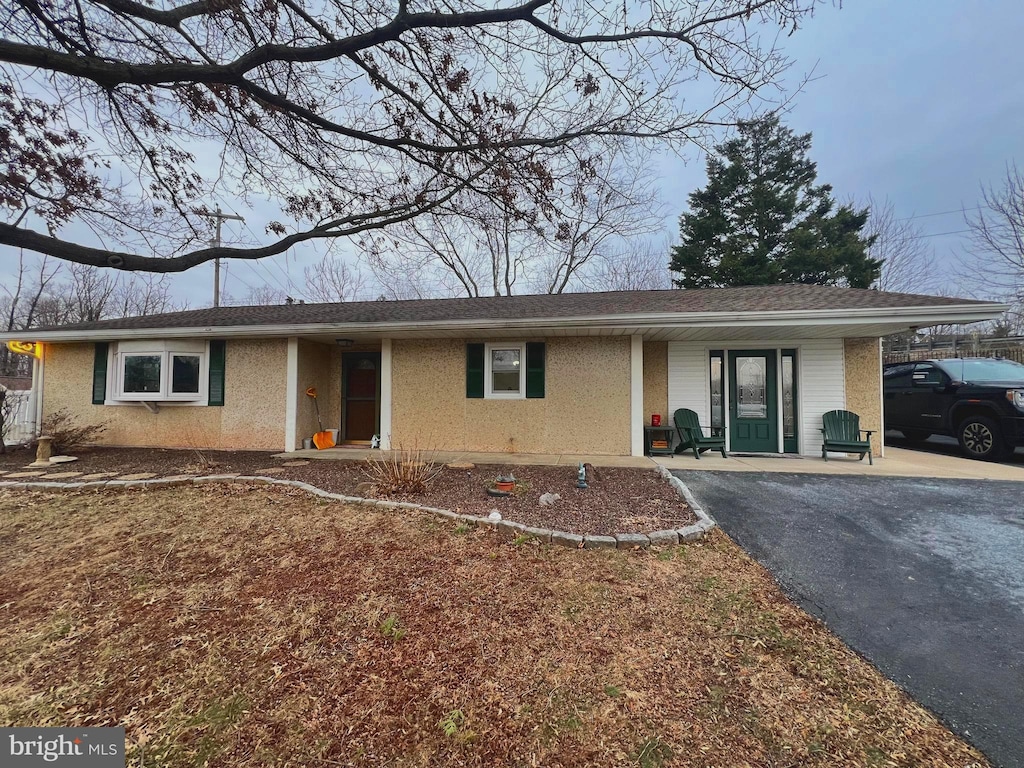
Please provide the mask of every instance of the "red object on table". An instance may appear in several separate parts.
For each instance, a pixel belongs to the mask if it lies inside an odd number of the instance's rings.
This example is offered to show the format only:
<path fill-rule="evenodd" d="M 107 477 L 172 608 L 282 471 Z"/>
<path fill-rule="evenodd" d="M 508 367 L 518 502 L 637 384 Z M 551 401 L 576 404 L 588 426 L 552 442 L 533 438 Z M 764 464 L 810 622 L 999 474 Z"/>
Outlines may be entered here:
<path fill-rule="evenodd" d="M 656 427 L 661 426 L 661 416 L 658 414 L 651 414 L 651 426 Z"/>

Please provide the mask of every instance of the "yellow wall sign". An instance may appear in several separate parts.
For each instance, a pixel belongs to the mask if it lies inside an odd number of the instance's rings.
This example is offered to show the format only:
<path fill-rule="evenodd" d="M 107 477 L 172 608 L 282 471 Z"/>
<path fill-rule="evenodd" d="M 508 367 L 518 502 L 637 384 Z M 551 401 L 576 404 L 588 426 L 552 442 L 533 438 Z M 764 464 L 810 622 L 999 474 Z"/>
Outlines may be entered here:
<path fill-rule="evenodd" d="M 13 341 L 7 341 L 7 347 L 11 352 L 28 355 L 35 357 L 40 357 L 41 349 L 41 345 L 33 342 Z"/>

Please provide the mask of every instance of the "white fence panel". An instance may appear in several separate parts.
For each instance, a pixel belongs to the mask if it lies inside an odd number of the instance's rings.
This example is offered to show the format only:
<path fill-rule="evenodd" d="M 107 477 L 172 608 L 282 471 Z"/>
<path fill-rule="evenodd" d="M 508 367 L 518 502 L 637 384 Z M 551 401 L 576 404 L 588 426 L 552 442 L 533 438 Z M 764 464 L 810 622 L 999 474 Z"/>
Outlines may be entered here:
<path fill-rule="evenodd" d="M 7 400 L 13 403 L 13 408 L 10 419 L 11 425 L 5 438 L 6 444 L 15 444 L 31 440 L 35 434 L 35 409 L 31 391 L 25 390 L 7 390 L 6 394 Z"/>

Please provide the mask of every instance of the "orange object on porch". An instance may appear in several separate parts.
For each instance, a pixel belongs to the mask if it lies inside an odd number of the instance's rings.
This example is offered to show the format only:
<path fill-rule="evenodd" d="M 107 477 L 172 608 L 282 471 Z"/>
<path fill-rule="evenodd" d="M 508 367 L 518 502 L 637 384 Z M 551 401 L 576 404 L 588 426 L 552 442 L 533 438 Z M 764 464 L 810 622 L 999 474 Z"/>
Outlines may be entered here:
<path fill-rule="evenodd" d="M 317 449 L 321 450 L 334 447 L 335 442 L 329 431 L 325 431 L 323 428 L 317 401 L 317 391 L 315 387 L 310 387 L 306 390 L 306 394 L 313 399 L 320 431 L 314 434 L 312 440 Z"/>

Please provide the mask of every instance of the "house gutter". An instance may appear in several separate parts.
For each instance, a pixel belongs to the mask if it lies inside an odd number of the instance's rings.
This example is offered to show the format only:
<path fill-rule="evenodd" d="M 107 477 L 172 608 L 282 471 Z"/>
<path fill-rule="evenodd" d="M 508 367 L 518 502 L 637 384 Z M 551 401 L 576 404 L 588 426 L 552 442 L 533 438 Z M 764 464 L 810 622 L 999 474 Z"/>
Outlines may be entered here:
<path fill-rule="evenodd" d="M 30 339 L 42 342 L 172 338 L 285 337 L 334 333 L 350 335 L 375 334 L 392 337 L 408 333 L 443 332 L 480 333 L 497 330 L 523 330 L 594 329 L 642 331 L 666 328 L 752 326 L 852 325 L 868 322 L 911 326 L 922 325 L 969 323 L 994 319 L 1009 309 L 1009 305 L 992 303 L 917 307 L 817 310 L 795 310 L 751 312 L 656 313 L 535 318 L 347 323 L 307 323 L 266 325 L 196 326 L 76 330 L 72 328 L 43 331 L 24 331 L 0 334 L 0 342 Z"/>

